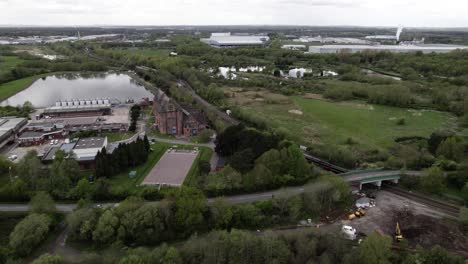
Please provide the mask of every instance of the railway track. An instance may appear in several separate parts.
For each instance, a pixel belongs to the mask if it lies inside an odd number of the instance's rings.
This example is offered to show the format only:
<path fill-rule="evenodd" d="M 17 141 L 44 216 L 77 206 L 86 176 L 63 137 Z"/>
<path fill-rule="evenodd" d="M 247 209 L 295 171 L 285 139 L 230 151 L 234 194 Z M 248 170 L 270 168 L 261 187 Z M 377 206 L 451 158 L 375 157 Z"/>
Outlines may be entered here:
<path fill-rule="evenodd" d="M 388 185 L 384 185 L 384 189 L 389 192 L 409 199 L 416 202 L 420 203 L 437 210 L 441 211 L 450 216 L 457 218 L 459 218 L 460 208 L 457 206 L 440 201 L 419 194 L 413 193 L 397 187 L 393 186 L 386 184 Z"/>
<path fill-rule="evenodd" d="M 336 165 L 330 163 L 322 160 L 312 155 L 308 154 L 304 152 L 304 156 L 308 161 L 325 170 L 336 174 L 340 174 L 349 171 L 345 169 Z"/>

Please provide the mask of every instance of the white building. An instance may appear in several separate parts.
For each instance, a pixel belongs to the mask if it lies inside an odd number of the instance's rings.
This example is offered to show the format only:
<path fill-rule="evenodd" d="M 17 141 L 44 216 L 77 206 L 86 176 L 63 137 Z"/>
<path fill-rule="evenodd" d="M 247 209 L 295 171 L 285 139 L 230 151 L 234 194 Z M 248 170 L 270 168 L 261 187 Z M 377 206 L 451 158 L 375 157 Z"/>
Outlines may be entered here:
<path fill-rule="evenodd" d="M 283 49 L 292 50 L 306 50 L 306 45 L 283 45 L 281 48 Z"/>
<path fill-rule="evenodd" d="M 288 74 L 289 77 L 292 78 L 300 78 L 304 77 L 304 74 L 307 73 L 312 73 L 312 71 L 311 69 L 299 68 L 294 68 L 296 69 L 291 69 Z"/>
<path fill-rule="evenodd" d="M 107 137 L 92 137 L 90 138 L 82 138 L 77 141 L 72 150 L 75 155 L 78 162 L 94 161 L 98 152 L 102 150 L 102 148 L 107 147 L 108 144 Z"/>
<path fill-rule="evenodd" d="M 468 46 L 448 45 L 427 44 L 425 45 L 333 45 L 311 46 L 309 48 L 309 53 L 337 53 L 341 51 L 347 51 L 353 53 L 361 52 L 366 50 L 385 51 L 396 53 L 404 53 L 415 52 L 420 51 L 426 54 L 431 53 L 447 53 L 459 49 L 464 49 L 468 50 Z"/>
<path fill-rule="evenodd" d="M 268 36 L 235 35 L 231 35 L 231 33 L 212 33 L 210 38 L 201 39 L 202 42 L 217 48 L 233 47 L 248 46 L 262 46 L 269 40 Z"/>

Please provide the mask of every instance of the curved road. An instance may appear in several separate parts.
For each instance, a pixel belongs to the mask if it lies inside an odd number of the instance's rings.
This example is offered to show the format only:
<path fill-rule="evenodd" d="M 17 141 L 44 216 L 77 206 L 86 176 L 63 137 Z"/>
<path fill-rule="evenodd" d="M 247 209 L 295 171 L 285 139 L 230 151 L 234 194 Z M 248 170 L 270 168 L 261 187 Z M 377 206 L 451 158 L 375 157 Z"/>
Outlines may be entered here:
<path fill-rule="evenodd" d="M 304 186 L 297 186 L 293 187 L 287 187 L 275 190 L 255 193 L 227 196 L 222 197 L 227 202 L 233 204 L 248 203 L 266 200 L 270 199 L 275 196 L 286 195 L 296 195 L 304 192 Z M 386 175 L 394 175 L 402 172 L 398 170 L 389 171 L 365 172 L 361 174 L 356 174 L 345 176 L 345 181 L 350 182 L 359 180 L 365 177 L 374 177 Z M 23 212 L 28 211 L 28 204 L 19 204 L 11 203 L 9 204 L 0 204 L 0 211 L 12 211 Z M 70 203 L 71 204 L 61 203 L 56 205 L 58 211 L 65 212 L 71 212 L 76 208 L 76 204 Z M 95 203 L 94 207 L 109 207 L 118 205 L 118 203 Z M 208 198 L 207 202 L 212 204 L 220 196 L 215 198 Z M 407 173 L 412 175 L 416 174 L 420 174 L 420 172 L 412 171 Z"/>

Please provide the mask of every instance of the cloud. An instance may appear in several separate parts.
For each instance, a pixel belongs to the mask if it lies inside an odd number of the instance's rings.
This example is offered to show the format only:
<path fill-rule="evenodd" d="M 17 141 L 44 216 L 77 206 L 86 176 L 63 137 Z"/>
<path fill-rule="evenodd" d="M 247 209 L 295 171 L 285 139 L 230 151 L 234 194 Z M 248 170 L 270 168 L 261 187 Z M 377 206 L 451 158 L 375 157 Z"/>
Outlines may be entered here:
<path fill-rule="evenodd" d="M 438 0 L 278 0 L 125 0 L 0 0 L 0 24 L 59 25 L 94 25 L 98 24 L 135 25 L 209 25 L 220 24 L 225 25 L 240 24 L 313 25 L 351 25 L 374 26 L 394 26 L 400 24 L 407 26 L 457 26 L 461 27 L 468 26 L 468 17 L 465 13 L 468 8 L 468 2 L 459 0 L 445 0 L 442 6 Z"/>
<path fill-rule="evenodd" d="M 298 6 L 315 7 L 334 7 L 338 8 L 347 7 L 359 7 L 360 5 L 359 1 L 345 0 L 292 0 L 280 0 L 279 2 L 284 5 L 294 5 Z"/>

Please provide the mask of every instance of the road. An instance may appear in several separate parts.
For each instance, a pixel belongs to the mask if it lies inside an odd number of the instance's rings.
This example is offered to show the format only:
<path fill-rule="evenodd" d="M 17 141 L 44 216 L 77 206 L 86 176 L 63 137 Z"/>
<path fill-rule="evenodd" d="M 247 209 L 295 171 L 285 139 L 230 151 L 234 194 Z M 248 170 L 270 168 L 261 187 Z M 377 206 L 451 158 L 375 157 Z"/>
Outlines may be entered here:
<path fill-rule="evenodd" d="M 274 196 L 287 195 L 294 195 L 304 192 L 304 186 L 298 186 L 296 187 L 291 187 L 275 190 L 257 193 L 246 194 L 230 196 L 212 198 L 208 198 L 207 201 L 209 204 L 213 203 L 216 199 L 223 198 L 227 202 L 233 204 L 237 204 L 254 202 L 266 200 L 270 199 Z M 8 204 L 3 202 L 0 206 L 0 211 L 7 212 L 27 212 L 29 207 L 28 204 L 12 203 Z M 71 203 L 67 204 L 63 203 L 57 203 L 56 206 L 57 210 L 61 212 L 72 212 L 76 208 L 76 204 Z M 95 203 L 93 207 L 110 207 L 117 206 L 119 203 Z"/>

